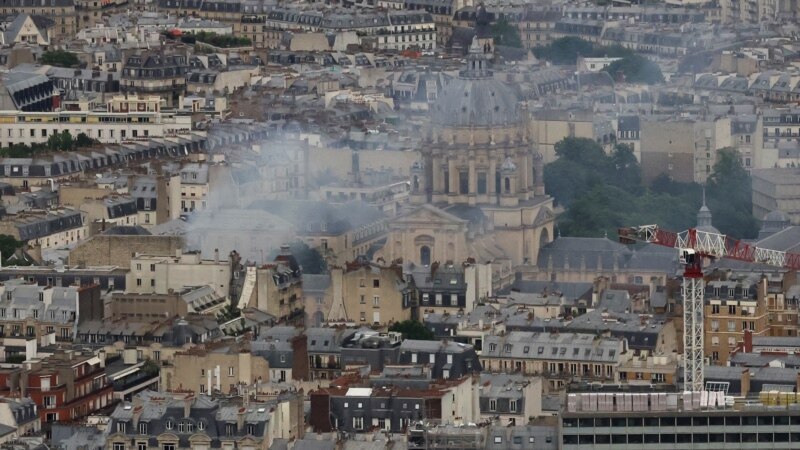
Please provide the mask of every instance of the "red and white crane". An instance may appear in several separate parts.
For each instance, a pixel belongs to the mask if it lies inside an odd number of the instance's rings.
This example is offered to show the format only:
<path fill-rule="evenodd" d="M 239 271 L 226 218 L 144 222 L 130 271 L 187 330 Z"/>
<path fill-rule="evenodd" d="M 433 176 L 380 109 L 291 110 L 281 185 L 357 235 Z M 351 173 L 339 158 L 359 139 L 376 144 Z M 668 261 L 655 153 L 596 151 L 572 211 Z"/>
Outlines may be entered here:
<path fill-rule="evenodd" d="M 693 228 L 677 233 L 661 229 L 655 224 L 635 227 L 621 228 L 618 231 L 620 243 L 629 244 L 640 242 L 647 242 L 677 249 L 680 263 L 684 266 L 682 289 L 684 338 L 684 390 L 698 392 L 704 389 L 704 329 L 703 316 L 704 296 L 703 261 L 724 258 L 785 268 L 800 270 L 800 254 L 761 248 L 719 233 L 700 230 Z"/>

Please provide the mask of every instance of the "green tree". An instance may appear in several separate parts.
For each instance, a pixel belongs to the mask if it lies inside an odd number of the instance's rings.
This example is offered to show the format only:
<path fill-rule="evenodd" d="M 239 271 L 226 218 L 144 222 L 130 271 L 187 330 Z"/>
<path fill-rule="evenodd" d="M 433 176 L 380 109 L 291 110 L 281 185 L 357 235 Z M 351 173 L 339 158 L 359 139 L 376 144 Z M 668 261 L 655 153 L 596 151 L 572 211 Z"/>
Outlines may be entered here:
<path fill-rule="evenodd" d="M 53 50 L 42 53 L 39 62 L 42 64 L 52 65 L 52 66 L 69 68 L 78 67 L 80 63 L 79 59 L 74 53 L 62 50 Z"/>
<path fill-rule="evenodd" d="M 501 18 L 491 25 L 491 33 L 495 44 L 509 47 L 522 48 L 522 42 L 517 28 L 510 23 L 504 18 L 504 17 Z"/>
<path fill-rule="evenodd" d="M 4 264 L 14 253 L 24 245 L 24 242 L 19 241 L 11 235 L 0 234 L 0 255 Z"/>
<path fill-rule="evenodd" d="M 534 49 L 534 53 L 537 58 L 549 60 L 554 64 L 561 65 L 572 65 L 576 64 L 578 55 L 589 56 L 594 55 L 594 47 L 592 43 L 580 38 L 570 36 L 557 39 L 547 46 Z"/>
<path fill-rule="evenodd" d="M 74 149 L 75 142 L 70 132 L 66 130 L 60 133 L 55 133 L 50 136 L 47 141 L 47 147 L 52 150 L 69 151 Z"/>
<path fill-rule="evenodd" d="M 589 57 L 618 57 L 622 58 L 634 55 L 633 51 L 619 45 L 605 46 L 597 45 L 583 39 L 576 37 L 564 37 L 556 40 L 546 46 L 534 49 L 534 53 L 537 58 L 544 59 L 558 65 L 576 65 L 578 56 Z"/>
<path fill-rule="evenodd" d="M 91 138 L 85 133 L 82 132 L 77 135 L 74 144 L 76 148 L 83 148 L 90 147 L 96 143 L 97 141 Z"/>
<path fill-rule="evenodd" d="M 397 322 L 390 326 L 389 331 L 400 332 L 406 339 L 425 340 L 435 340 L 435 335 L 420 322 L 415 320 L 405 320 L 407 321 Z"/>
<path fill-rule="evenodd" d="M 664 82 L 664 77 L 658 65 L 654 62 L 640 55 L 630 55 L 612 63 L 604 70 L 613 77 L 617 78 L 618 74 L 622 74 L 626 82 L 633 83 L 658 84 Z"/>
<path fill-rule="evenodd" d="M 758 230 L 758 223 L 752 212 L 752 179 L 741 163 L 741 156 L 737 150 L 732 148 L 725 148 L 717 151 L 717 160 L 707 181 L 707 192 L 708 206 L 712 213 L 714 226 L 724 234 L 739 238 L 753 238 L 757 236 Z"/>

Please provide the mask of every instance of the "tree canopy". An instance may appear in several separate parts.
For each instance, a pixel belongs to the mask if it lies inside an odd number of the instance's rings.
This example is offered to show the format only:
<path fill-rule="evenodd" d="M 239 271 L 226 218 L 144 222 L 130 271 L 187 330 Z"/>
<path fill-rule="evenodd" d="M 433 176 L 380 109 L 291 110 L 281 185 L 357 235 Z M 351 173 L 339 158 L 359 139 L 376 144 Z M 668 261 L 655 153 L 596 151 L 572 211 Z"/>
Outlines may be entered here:
<path fill-rule="evenodd" d="M 664 82 L 664 77 L 659 66 L 654 62 L 640 55 L 636 54 L 627 56 L 610 64 L 604 71 L 610 74 L 613 78 L 617 79 L 620 73 L 626 82 L 633 83 L 656 84 Z"/>
<path fill-rule="evenodd" d="M 389 331 L 399 332 L 402 333 L 405 339 L 424 340 L 435 340 L 435 335 L 420 322 L 415 320 L 405 320 L 407 321 L 397 322 L 390 326 Z"/>
<path fill-rule="evenodd" d="M 60 133 L 55 133 L 50 136 L 47 141 L 47 147 L 53 150 L 68 151 L 74 150 L 75 146 L 75 142 L 70 132 L 66 130 Z"/>
<path fill-rule="evenodd" d="M 558 65 L 576 65 L 578 56 L 589 57 L 626 57 L 635 54 L 630 50 L 618 45 L 610 46 L 604 46 L 598 45 L 577 37 L 569 37 L 555 39 L 553 42 L 546 46 L 534 49 L 534 53 L 537 58 L 544 59 Z"/>
<path fill-rule="evenodd" d="M 11 235 L 0 234 L 0 255 L 4 264 L 8 261 L 9 257 L 10 257 L 20 248 L 24 245 L 24 242 L 19 241 Z"/>
<path fill-rule="evenodd" d="M 181 41 L 185 43 L 193 44 L 196 42 L 204 43 L 215 47 L 226 48 L 248 46 L 252 44 L 251 40 L 245 37 L 240 37 L 229 35 L 221 35 L 210 32 L 201 31 L 197 33 L 186 35 L 181 37 Z"/>
<path fill-rule="evenodd" d="M 510 23 L 503 17 L 501 18 L 491 25 L 491 32 L 495 45 L 500 45 L 517 48 L 522 48 L 522 42 L 517 28 Z"/>
<path fill-rule="evenodd" d="M 658 177 L 648 187 L 642 183 L 640 166 L 628 146 L 618 145 L 607 155 L 601 146 L 591 139 L 567 138 L 556 144 L 557 160 L 545 166 L 545 181 L 548 193 L 567 210 L 558 219 L 558 229 L 562 236 L 613 236 L 619 227 L 654 223 L 668 229 L 683 230 L 696 225 L 696 215 L 702 201 L 702 188 L 699 184 L 674 182 L 665 176 Z M 713 225 L 723 233 L 739 238 L 753 238 L 757 233 L 757 224 L 752 214 L 751 183 L 749 175 L 742 166 L 735 150 L 722 149 L 718 153 L 717 161 L 707 183 L 706 199 L 713 216 Z"/>
<path fill-rule="evenodd" d="M 78 58 L 74 53 L 62 50 L 53 50 L 42 53 L 39 62 L 42 64 L 53 65 L 51 66 L 70 68 L 79 66 L 80 62 Z"/>

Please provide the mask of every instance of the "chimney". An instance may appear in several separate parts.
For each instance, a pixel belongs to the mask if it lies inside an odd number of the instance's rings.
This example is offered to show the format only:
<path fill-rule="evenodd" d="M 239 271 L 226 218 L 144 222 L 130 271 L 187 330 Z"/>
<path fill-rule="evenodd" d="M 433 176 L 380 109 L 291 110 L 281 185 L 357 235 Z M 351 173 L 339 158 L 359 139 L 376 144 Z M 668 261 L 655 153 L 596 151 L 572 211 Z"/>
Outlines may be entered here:
<path fill-rule="evenodd" d="M 744 333 L 744 343 L 743 347 L 744 353 L 752 353 L 753 351 L 753 334 L 751 330 L 747 329 Z"/>
<path fill-rule="evenodd" d="M 184 405 L 184 417 L 186 418 L 190 417 L 191 411 L 191 407 L 194 399 L 194 395 L 195 394 L 191 393 L 184 398 L 183 407 Z"/>
<path fill-rule="evenodd" d="M 237 431 L 243 431 L 244 427 L 244 419 L 246 411 L 246 408 L 242 407 L 243 408 L 239 408 L 237 416 Z"/>
<path fill-rule="evenodd" d="M 132 417 L 132 423 L 133 429 L 138 431 L 138 423 L 143 410 L 143 406 L 141 404 L 134 406 Z"/>
<path fill-rule="evenodd" d="M 746 397 L 750 391 L 750 384 L 751 376 L 749 368 L 747 368 L 742 371 L 741 378 L 741 396 Z"/>
<path fill-rule="evenodd" d="M 219 264 L 219 249 L 217 248 L 215 248 L 214 253 L 214 262 L 215 264 Z"/>

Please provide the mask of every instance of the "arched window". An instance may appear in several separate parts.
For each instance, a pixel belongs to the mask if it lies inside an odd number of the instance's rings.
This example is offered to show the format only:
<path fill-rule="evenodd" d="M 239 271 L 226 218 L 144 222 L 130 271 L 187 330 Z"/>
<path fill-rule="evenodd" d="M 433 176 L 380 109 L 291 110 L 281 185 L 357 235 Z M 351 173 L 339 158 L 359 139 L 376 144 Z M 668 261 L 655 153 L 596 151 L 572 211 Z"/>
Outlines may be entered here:
<path fill-rule="evenodd" d="M 420 249 L 420 263 L 424 266 L 429 266 L 431 261 L 431 252 L 430 247 L 426 246 L 422 246 Z"/>

